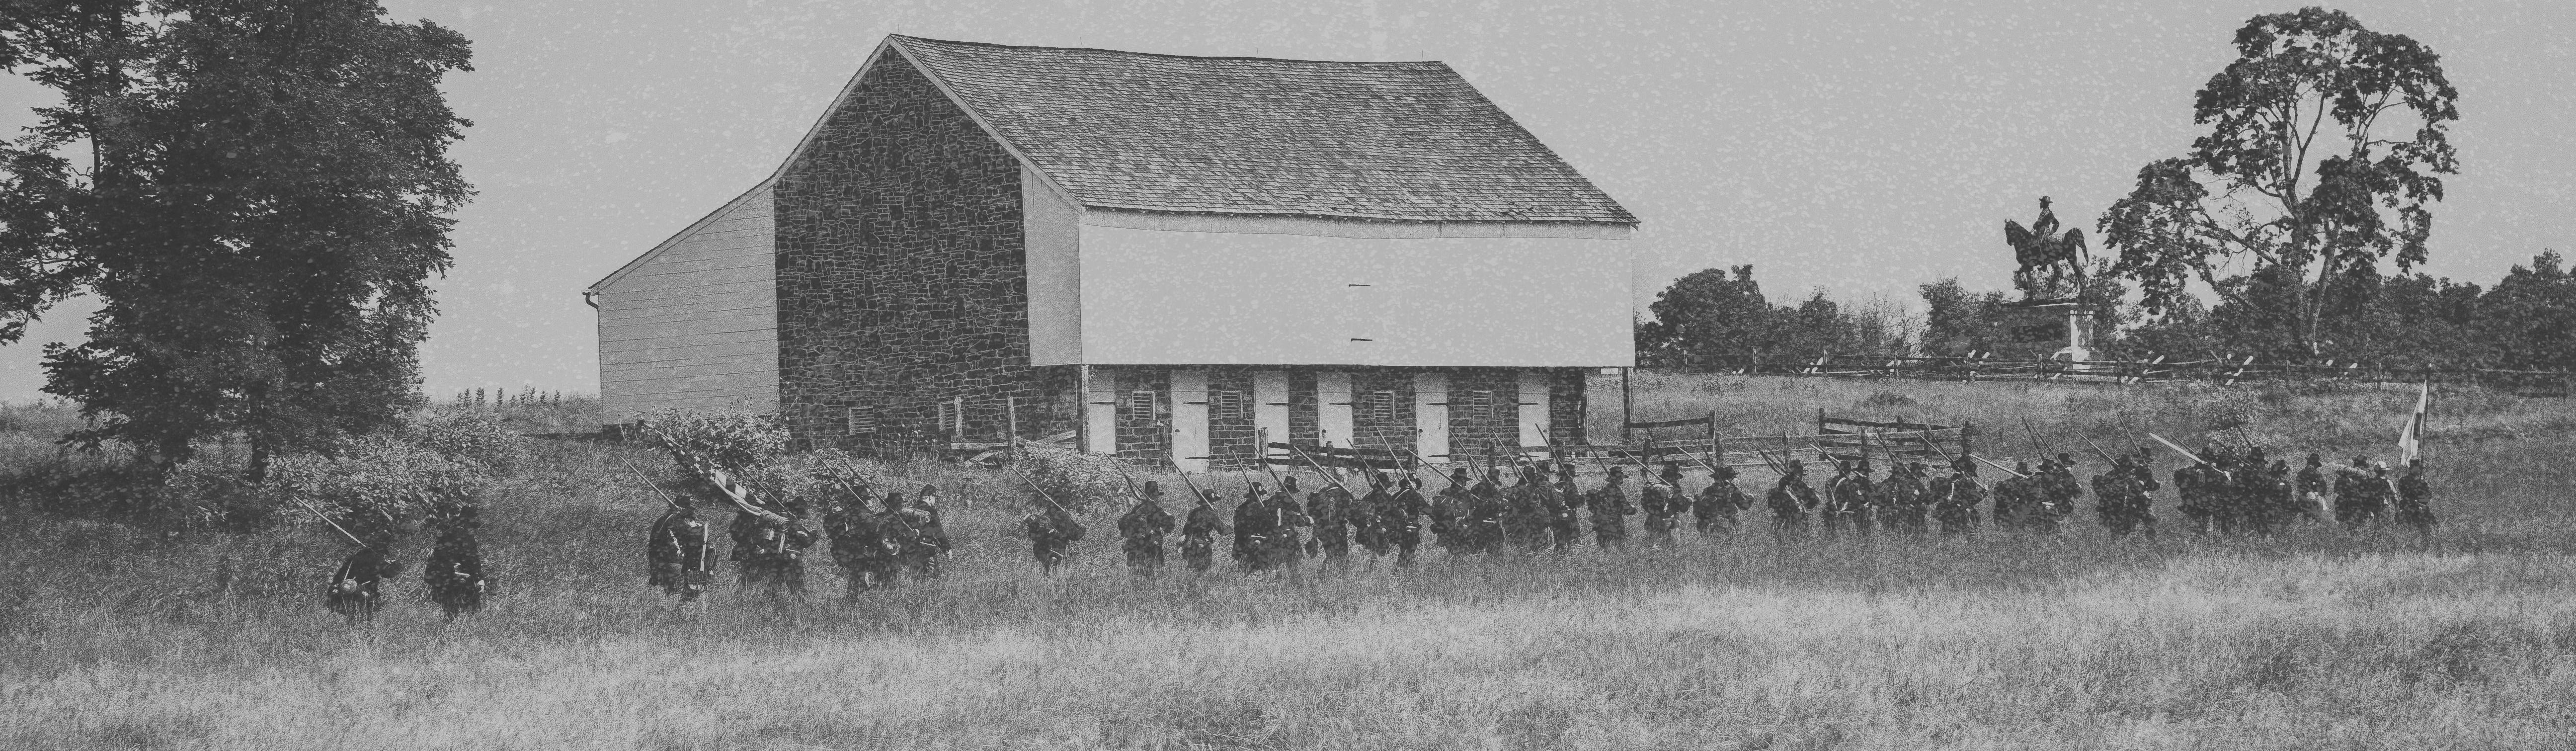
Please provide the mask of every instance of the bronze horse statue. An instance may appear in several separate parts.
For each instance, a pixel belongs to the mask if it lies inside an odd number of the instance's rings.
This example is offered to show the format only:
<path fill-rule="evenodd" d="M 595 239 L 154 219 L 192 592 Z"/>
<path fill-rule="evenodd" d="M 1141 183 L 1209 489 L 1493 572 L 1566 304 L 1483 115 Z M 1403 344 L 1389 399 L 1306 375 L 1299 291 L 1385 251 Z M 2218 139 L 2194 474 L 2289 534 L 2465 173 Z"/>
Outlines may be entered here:
<path fill-rule="evenodd" d="M 2020 267 L 2014 276 L 2015 284 L 2030 298 L 2065 296 L 2060 294 L 2064 277 L 2072 275 L 2076 282 L 2076 291 L 2080 294 L 2085 281 L 2085 265 L 2089 260 L 2089 252 L 2081 229 L 2069 228 L 2062 235 L 2058 233 L 2059 222 L 2050 208 L 2051 198 L 2044 196 L 2039 199 L 2041 207 L 2040 215 L 2031 228 L 2026 229 L 2015 221 L 2007 220 L 2005 228 L 2007 241 L 2015 250 Z M 2039 275 L 2044 268 L 2048 280 L 2043 286 Z"/>

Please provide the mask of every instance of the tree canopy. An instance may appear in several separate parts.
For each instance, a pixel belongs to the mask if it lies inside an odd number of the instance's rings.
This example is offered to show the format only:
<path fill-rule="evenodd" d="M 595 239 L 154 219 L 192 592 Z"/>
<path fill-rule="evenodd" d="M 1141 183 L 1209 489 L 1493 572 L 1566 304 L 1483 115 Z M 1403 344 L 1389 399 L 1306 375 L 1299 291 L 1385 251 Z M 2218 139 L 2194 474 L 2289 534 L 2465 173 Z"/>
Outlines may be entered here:
<path fill-rule="evenodd" d="M 416 398 L 416 348 L 436 310 L 427 278 L 449 268 L 449 217 L 472 193 L 445 151 L 470 124 L 450 111 L 438 86 L 447 72 L 470 70 L 468 40 L 431 22 L 393 23 L 373 0 L 72 0 L 16 5 L 0 25 L 0 64 L 62 94 L 61 106 L 36 109 L 38 123 L 0 155 L 0 342 L 22 337 L 25 323 L 72 293 L 93 292 L 104 302 L 80 345 L 48 347 L 46 391 L 76 399 L 99 424 L 76 439 L 127 441 L 170 463 L 188 458 L 194 439 L 239 430 L 252 442 L 254 477 L 270 453 L 387 426 Z"/>
<path fill-rule="evenodd" d="M 2459 169 L 2446 124 L 2459 118 L 2456 92 L 2443 75 L 2438 54 L 2406 36 L 2371 31 L 2344 12 L 2313 8 L 2252 18 L 2235 36 L 2239 57 L 2197 92 L 2195 122 L 2209 127 L 2184 156 L 2152 162 L 2138 172 L 2134 190 L 2112 206 L 2099 223 L 2105 246 L 2120 252 L 2113 272 L 2138 281 L 2147 308 L 2158 313 L 2183 303 L 2196 280 L 2225 302 L 2284 319 L 2295 342 L 2312 354 L 2321 351 L 2320 323 L 2338 304 L 2338 281 L 2392 259 L 2401 272 L 2424 260 L 2433 219 L 2429 206 L 2443 197 L 2442 176 Z M 2285 295 L 2278 305 L 2256 302 L 2245 285 L 2223 283 L 2223 267 L 2238 260 L 2251 265 L 2247 279 L 2265 280 Z"/>

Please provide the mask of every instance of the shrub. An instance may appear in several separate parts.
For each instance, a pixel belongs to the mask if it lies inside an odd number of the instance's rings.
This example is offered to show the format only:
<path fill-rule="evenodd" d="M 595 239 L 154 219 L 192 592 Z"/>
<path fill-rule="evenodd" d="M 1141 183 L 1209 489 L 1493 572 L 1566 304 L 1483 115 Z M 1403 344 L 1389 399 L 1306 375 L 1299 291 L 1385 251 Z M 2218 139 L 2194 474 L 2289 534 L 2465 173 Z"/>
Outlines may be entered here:
<path fill-rule="evenodd" d="M 406 442 L 377 438 L 360 438 L 345 444 L 332 456 L 306 454 L 282 458 L 273 465 L 268 489 L 290 499 L 290 504 L 312 507 L 281 509 L 281 513 L 304 515 L 316 510 L 360 537 L 390 539 L 403 520 L 419 517 L 435 506 L 472 505 L 489 481 L 485 466 L 450 459 L 435 450 Z"/>
<path fill-rule="evenodd" d="M 529 440 L 494 413 L 477 411 L 459 411 L 425 420 L 414 433 L 414 442 L 451 461 L 477 466 L 489 475 L 497 476 L 505 474 L 521 465 Z"/>
<path fill-rule="evenodd" d="M 698 412 L 675 410 L 659 410 L 644 415 L 639 422 L 651 444 L 659 448 L 676 449 L 708 460 L 725 469 L 744 474 L 769 464 L 786 451 L 787 432 L 770 418 L 746 411 L 730 410 Z"/>
<path fill-rule="evenodd" d="M 1092 500 L 1112 498 L 1125 492 L 1131 470 L 1113 456 L 1081 452 L 1068 448 L 1035 443 L 1024 445 L 1017 467 L 1018 471 L 1025 474 L 1050 498 L 1075 510 L 1087 507 Z M 1045 504 L 1034 491 L 1020 494 L 1027 506 L 1039 507 Z M 1013 479 L 1025 488 L 1028 483 Z"/>

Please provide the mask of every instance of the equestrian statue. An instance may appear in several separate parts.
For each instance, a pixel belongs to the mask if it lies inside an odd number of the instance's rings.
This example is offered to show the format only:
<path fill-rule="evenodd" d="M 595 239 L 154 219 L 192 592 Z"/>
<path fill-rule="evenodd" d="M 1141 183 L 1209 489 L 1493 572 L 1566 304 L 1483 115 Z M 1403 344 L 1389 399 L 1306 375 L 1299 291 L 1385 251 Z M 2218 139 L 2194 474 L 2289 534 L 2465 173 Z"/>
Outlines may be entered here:
<path fill-rule="evenodd" d="M 2020 267 L 2014 274 L 2015 285 L 2031 300 L 2074 297 L 2080 295 L 2085 285 L 2085 268 L 2089 260 L 2089 252 L 2081 229 L 2070 228 L 2059 234 L 2059 222 L 2050 208 L 2051 198 L 2043 196 L 2039 199 L 2041 210 L 2036 222 L 2028 230 L 2015 221 L 2007 220 L 2005 228 L 2007 242 L 2014 248 Z M 2065 279 L 2071 275 L 2075 283 L 2072 288 L 2064 286 Z"/>

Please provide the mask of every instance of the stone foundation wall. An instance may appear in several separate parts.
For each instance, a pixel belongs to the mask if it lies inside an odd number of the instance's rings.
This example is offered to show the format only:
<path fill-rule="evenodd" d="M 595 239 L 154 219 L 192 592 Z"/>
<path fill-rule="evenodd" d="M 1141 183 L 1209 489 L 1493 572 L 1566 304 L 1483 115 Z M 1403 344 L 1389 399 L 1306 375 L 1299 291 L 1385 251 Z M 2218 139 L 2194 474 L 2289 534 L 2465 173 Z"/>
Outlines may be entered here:
<path fill-rule="evenodd" d="M 1415 449 L 1416 406 L 1415 401 L 1414 370 L 1370 369 L 1352 372 L 1354 408 L 1353 437 L 1363 448 L 1380 448 Z M 1381 403 L 1390 396 L 1392 403 Z"/>

